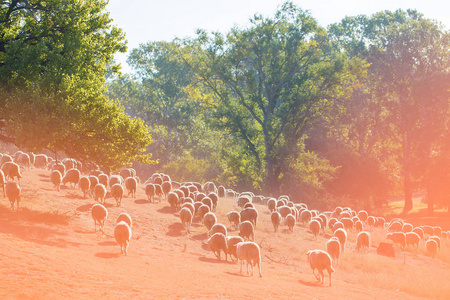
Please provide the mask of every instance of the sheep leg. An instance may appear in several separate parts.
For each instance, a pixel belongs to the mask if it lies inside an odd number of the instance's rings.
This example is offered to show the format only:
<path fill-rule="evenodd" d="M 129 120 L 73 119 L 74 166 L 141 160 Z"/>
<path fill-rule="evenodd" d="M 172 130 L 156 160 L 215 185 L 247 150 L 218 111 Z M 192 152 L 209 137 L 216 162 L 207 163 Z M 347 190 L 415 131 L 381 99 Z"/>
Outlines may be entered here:
<path fill-rule="evenodd" d="M 329 270 L 328 269 L 329 278 L 330 278 L 329 282 L 329 286 L 331 286 L 331 273 L 333 273 Z"/>

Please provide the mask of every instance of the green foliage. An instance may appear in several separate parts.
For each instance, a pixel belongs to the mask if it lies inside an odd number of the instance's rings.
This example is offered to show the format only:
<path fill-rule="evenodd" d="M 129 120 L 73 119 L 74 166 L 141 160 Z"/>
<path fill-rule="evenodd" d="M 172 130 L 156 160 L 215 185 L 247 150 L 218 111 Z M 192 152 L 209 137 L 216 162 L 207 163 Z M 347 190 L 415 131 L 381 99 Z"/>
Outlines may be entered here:
<path fill-rule="evenodd" d="M 0 90 L 3 94 L 0 98 L 0 118 L 5 121 L 0 126 L 1 138 L 24 148 L 37 151 L 44 148 L 65 153 L 71 157 L 116 169 L 134 159 L 150 162 L 150 155 L 143 154 L 151 139 L 143 122 L 126 116 L 123 107 L 119 107 L 117 102 L 110 100 L 103 95 L 105 91 L 104 84 L 108 66 L 111 71 L 116 72 L 119 66 L 112 63 L 114 52 L 125 52 L 126 48 L 122 31 L 112 25 L 108 13 L 104 12 L 107 1 L 50 0 L 48 1 L 4 1 L 0 6 Z"/>
<path fill-rule="evenodd" d="M 325 115 L 336 98 L 345 97 L 352 89 L 353 83 L 364 68 L 360 60 L 351 60 L 330 48 L 327 41 L 325 32 L 307 12 L 287 1 L 275 14 L 274 18 L 267 18 L 257 15 L 251 20 L 252 26 L 246 29 L 234 28 L 225 36 L 218 33 L 209 34 L 200 30 L 196 40 L 186 42 L 187 51 L 183 58 L 199 77 L 202 83 L 217 98 L 217 107 L 215 111 L 216 127 L 228 130 L 234 139 L 253 157 L 246 161 L 255 164 L 251 169 L 258 170 L 262 180 L 255 185 L 262 187 L 267 192 L 275 194 L 279 193 L 280 179 L 287 166 L 287 162 L 301 151 L 297 145 L 302 136 L 319 120 Z"/>

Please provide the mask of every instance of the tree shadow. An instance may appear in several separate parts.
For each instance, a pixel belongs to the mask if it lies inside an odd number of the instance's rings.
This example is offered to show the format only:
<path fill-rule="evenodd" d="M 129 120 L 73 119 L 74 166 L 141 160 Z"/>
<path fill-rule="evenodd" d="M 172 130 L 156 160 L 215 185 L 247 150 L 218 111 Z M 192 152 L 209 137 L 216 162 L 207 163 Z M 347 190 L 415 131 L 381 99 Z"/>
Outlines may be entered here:
<path fill-rule="evenodd" d="M 183 234 L 185 231 L 183 224 L 179 223 L 174 223 L 168 226 L 168 228 L 169 229 L 166 233 L 167 236 L 176 237 L 183 235 Z"/>
<path fill-rule="evenodd" d="M 94 256 L 106 259 L 116 258 L 122 256 L 122 254 L 120 253 L 113 253 L 103 252 L 99 252 L 94 255 Z"/>
<path fill-rule="evenodd" d="M 81 212 L 85 212 L 90 211 L 93 205 L 94 204 L 86 204 L 84 205 L 83 205 L 77 208 L 76 210 Z"/>
<path fill-rule="evenodd" d="M 98 245 L 103 246 L 114 246 L 118 245 L 117 242 L 111 241 L 102 241 L 104 242 L 99 242 Z"/>
<path fill-rule="evenodd" d="M 204 256 L 200 256 L 199 259 L 200 261 L 209 263 L 224 264 L 234 264 L 234 263 L 228 260 L 227 262 L 221 254 L 221 258 L 220 260 L 217 258 L 216 257 L 212 258 Z"/>
<path fill-rule="evenodd" d="M 10 222 L 19 221 L 23 221 L 35 223 L 40 223 L 49 225 L 56 224 L 64 225 L 68 225 L 69 221 L 71 217 L 68 213 L 61 213 L 57 211 L 50 211 L 46 212 L 36 211 L 30 209 L 26 207 L 20 207 L 18 211 L 13 211 L 10 209 L 0 205 L 0 220 Z"/>
<path fill-rule="evenodd" d="M 245 273 L 239 273 L 239 271 L 235 273 L 231 272 L 223 272 L 229 275 L 231 275 L 239 277 L 247 277 L 247 276 L 243 274 Z"/>
<path fill-rule="evenodd" d="M 301 279 L 299 279 L 298 282 L 304 285 L 314 287 L 322 287 L 323 289 L 324 285 L 322 284 L 318 281 L 315 282 L 305 281 Z"/>
<path fill-rule="evenodd" d="M 136 204 L 151 204 L 152 202 L 145 199 L 138 199 L 133 202 Z"/>
<path fill-rule="evenodd" d="M 162 213 L 167 214 L 174 214 L 175 212 L 172 207 L 168 206 L 165 206 L 161 208 L 156 211 Z"/>
<path fill-rule="evenodd" d="M 192 239 L 197 240 L 206 240 L 208 238 L 207 233 L 201 233 L 203 234 L 199 234 L 192 236 Z"/>

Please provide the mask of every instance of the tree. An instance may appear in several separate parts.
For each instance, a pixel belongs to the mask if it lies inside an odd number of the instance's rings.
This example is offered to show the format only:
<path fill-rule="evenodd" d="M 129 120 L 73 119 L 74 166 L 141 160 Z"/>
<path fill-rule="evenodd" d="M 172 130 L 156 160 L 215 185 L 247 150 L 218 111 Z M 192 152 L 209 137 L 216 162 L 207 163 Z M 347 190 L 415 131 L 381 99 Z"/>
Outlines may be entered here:
<path fill-rule="evenodd" d="M 112 21 L 104 10 L 107 2 L 102 0 L 89 1 L 67 0 L 36 0 L 32 1 L 3 1 L 0 5 L 0 100 L 0 139 L 33 150 L 45 148 L 63 152 L 73 157 L 107 166 L 114 167 L 125 164 L 132 158 L 148 161 L 150 155 L 142 155 L 151 140 L 143 123 L 126 116 L 123 109 L 103 95 L 105 91 L 104 84 L 108 65 L 113 72 L 117 72 L 120 66 L 112 63 L 114 53 L 127 51 L 124 36 L 121 30 L 111 25 Z"/>
<path fill-rule="evenodd" d="M 387 11 L 378 13 L 370 17 L 360 16 L 345 19 L 340 23 L 331 26 L 330 30 L 338 44 L 350 54 L 365 59 L 370 63 L 369 72 L 370 85 L 364 85 L 368 92 L 375 101 L 371 101 L 380 111 L 370 110 L 377 115 L 373 120 L 381 118 L 391 126 L 384 136 L 391 144 L 384 144 L 384 149 L 390 150 L 391 155 L 397 156 L 397 162 L 401 165 L 405 198 L 404 213 L 412 209 L 412 194 L 416 180 L 424 175 L 424 170 L 418 170 L 415 166 L 419 165 L 419 161 L 430 155 L 433 150 L 431 141 L 426 147 L 421 138 L 429 136 L 435 141 L 438 136 L 431 134 L 436 130 L 442 130 L 444 123 L 436 121 L 446 119 L 439 116 L 447 115 L 447 99 L 438 103 L 432 93 L 420 98 L 416 96 L 417 87 L 427 78 L 437 73 L 448 74 L 449 66 L 448 54 L 449 44 L 449 34 L 437 22 L 427 19 L 421 14 L 414 10 L 398 10 L 394 12 Z M 440 90 L 437 94 L 446 93 L 450 87 L 448 81 L 440 86 Z M 431 115 L 437 118 L 433 126 L 425 126 L 430 120 Z M 418 148 L 422 148 L 422 158 Z M 424 132 L 425 127 L 431 130 Z M 384 138 L 382 133 L 379 138 Z"/>
<path fill-rule="evenodd" d="M 279 194 L 280 180 L 289 163 L 304 148 L 298 145 L 314 124 L 324 116 L 335 98 L 343 97 L 350 92 L 355 79 L 361 72 L 363 67 L 358 60 L 350 60 L 344 56 L 332 51 L 326 39 L 326 33 L 308 13 L 287 2 L 275 13 L 274 18 L 265 18 L 257 14 L 251 20 L 252 26 L 246 29 L 234 28 L 225 36 L 219 33 L 208 34 L 200 30 L 197 39 L 185 42 L 189 49 L 184 57 L 185 61 L 199 77 L 201 81 L 217 98 L 216 119 L 221 127 L 227 129 L 234 138 L 245 144 L 246 153 L 251 157 L 254 173 L 259 173 L 261 177 L 260 187 L 272 194 Z"/>

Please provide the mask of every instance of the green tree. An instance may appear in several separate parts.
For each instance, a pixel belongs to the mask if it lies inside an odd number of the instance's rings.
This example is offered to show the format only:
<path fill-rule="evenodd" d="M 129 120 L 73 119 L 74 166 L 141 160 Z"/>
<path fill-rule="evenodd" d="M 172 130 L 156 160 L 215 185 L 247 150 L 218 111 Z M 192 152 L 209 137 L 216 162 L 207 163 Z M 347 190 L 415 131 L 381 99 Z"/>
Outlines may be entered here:
<path fill-rule="evenodd" d="M 63 152 L 75 158 L 116 168 L 132 159 L 148 160 L 150 155 L 143 155 L 146 146 L 151 140 L 146 128 L 142 122 L 126 116 L 123 109 L 103 95 L 105 91 L 104 84 L 108 65 L 113 72 L 117 72 L 120 66 L 112 63 L 114 53 L 127 51 L 124 36 L 120 29 L 111 25 L 112 21 L 105 9 L 107 1 L 99 0 L 91 1 L 69 0 L 37 0 L 33 1 L 3 1 L 0 5 L 0 100 L 0 139 L 33 150 L 45 148 Z"/>
<path fill-rule="evenodd" d="M 234 28 L 225 36 L 219 33 L 208 35 L 205 31 L 200 31 L 197 39 L 185 42 L 189 50 L 183 58 L 199 77 L 201 81 L 217 98 L 216 119 L 221 127 L 227 129 L 233 138 L 240 141 L 237 145 L 244 145 L 253 174 L 258 174 L 261 179 L 259 186 L 264 190 L 273 194 L 279 194 L 282 175 L 303 147 L 299 144 L 315 123 L 326 115 L 334 99 L 343 97 L 351 91 L 352 84 L 363 68 L 359 60 L 351 60 L 330 48 L 326 38 L 326 33 L 307 12 L 287 1 L 275 14 L 274 18 L 266 18 L 256 14 L 251 20 L 252 26 L 246 29 Z"/>
<path fill-rule="evenodd" d="M 441 81 L 440 93 L 429 94 L 424 97 L 416 97 L 417 87 L 422 85 L 425 80 L 434 74 L 441 74 L 445 77 L 449 69 L 449 33 L 439 24 L 435 21 L 427 19 L 421 14 L 414 10 L 398 10 L 394 12 L 387 11 L 378 13 L 370 17 L 360 16 L 345 19 L 341 22 L 330 27 L 330 31 L 338 43 L 352 55 L 365 59 L 370 63 L 369 74 L 370 83 L 365 87 L 370 95 L 372 105 L 376 106 L 378 111 L 371 109 L 370 113 L 377 115 L 370 120 L 381 120 L 390 124 L 391 129 L 379 123 L 377 130 L 380 139 L 388 140 L 390 145 L 384 143 L 384 149 L 391 151 L 389 155 L 395 155 L 401 167 L 401 173 L 405 198 L 404 213 L 412 209 L 412 193 L 417 179 L 424 175 L 424 170 L 415 168 L 422 160 L 426 161 L 433 151 L 433 142 L 440 137 L 432 133 L 443 129 L 443 115 L 447 114 L 448 98 L 443 101 L 438 101 L 434 95 L 447 92 L 449 88 L 449 82 Z M 428 142 L 426 146 L 423 139 L 426 135 Z M 433 118 L 433 126 L 427 126 Z"/>

